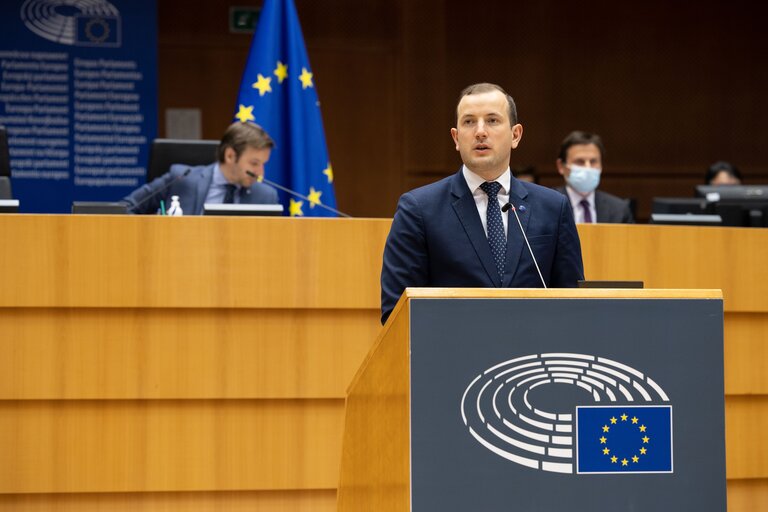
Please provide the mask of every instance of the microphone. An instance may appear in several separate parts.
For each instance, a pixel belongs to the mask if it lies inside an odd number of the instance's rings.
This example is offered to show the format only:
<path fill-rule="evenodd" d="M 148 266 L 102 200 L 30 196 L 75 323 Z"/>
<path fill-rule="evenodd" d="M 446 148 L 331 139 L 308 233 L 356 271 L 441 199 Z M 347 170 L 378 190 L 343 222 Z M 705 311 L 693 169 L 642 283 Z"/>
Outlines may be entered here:
<path fill-rule="evenodd" d="M 267 179 L 262 176 L 258 176 L 250 170 L 245 170 L 246 174 L 260 182 L 262 182 L 307 201 L 311 204 L 314 203 L 308 197 L 278 184 Z M 319 202 L 315 202 L 314 204 L 339 215 L 348 218 L 353 218 L 349 215 Z"/>
<path fill-rule="evenodd" d="M 177 176 L 162 187 L 141 200 L 128 208 L 131 209 L 135 209 L 146 202 L 155 197 L 166 191 L 174 184 L 185 177 L 191 172 L 191 168 L 187 168 L 181 175 Z"/>
<path fill-rule="evenodd" d="M 502 206 L 501 211 L 506 212 L 511 209 L 516 217 L 519 228 L 524 239 L 529 252 L 532 258 L 544 289 L 548 288 L 544 280 L 542 275 L 538 264 L 530 245 L 522 225 L 515 206 L 508 202 Z"/>

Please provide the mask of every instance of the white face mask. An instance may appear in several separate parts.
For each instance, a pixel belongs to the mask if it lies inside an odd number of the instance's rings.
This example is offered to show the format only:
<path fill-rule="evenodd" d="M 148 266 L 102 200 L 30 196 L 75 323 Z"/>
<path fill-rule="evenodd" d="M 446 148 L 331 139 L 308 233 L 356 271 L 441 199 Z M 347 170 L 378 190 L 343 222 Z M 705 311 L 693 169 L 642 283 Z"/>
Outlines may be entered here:
<path fill-rule="evenodd" d="M 599 186 L 601 170 L 599 169 L 576 165 L 570 165 L 570 173 L 566 180 L 569 186 L 581 194 L 588 194 L 594 191 Z"/>

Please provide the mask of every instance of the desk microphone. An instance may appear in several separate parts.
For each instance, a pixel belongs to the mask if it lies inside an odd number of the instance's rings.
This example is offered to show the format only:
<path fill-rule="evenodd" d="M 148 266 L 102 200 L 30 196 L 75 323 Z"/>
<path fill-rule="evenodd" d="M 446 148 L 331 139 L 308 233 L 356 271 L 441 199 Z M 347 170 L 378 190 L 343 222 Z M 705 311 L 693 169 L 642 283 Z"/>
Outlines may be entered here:
<path fill-rule="evenodd" d="M 191 168 L 187 168 L 184 172 L 170 181 L 165 185 L 132 206 L 129 208 L 135 209 L 146 202 L 155 197 L 168 190 L 171 186 L 185 177 L 191 172 Z"/>
<path fill-rule="evenodd" d="M 308 197 L 271 181 L 262 176 L 258 176 L 250 170 L 246 170 L 246 174 L 260 182 L 262 182 L 307 201 L 311 204 L 313 203 Z M 333 208 L 318 202 L 315 202 L 314 204 L 339 215 L 348 218 L 352 218 L 351 216 Z"/>
<path fill-rule="evenodd" d="M 529 252 L 532 258 L 541 281 L 542 285 L 546 290 L 547 286 L 542 275 L 538 264 L 530 245 L 526 235 L 524 231 L 515 206 L 508 202 L 502 206 L 501 211 L 506 212 L 511 209 L 516 217 L 517 223 L 522 234 Z"/>

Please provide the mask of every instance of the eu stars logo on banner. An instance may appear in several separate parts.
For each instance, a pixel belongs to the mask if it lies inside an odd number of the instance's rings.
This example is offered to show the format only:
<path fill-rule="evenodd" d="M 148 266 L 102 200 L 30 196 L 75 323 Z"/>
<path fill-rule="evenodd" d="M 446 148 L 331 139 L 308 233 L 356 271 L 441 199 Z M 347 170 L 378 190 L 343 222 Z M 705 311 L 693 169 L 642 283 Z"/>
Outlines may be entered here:
<path fill-rule="evenodd" d="M 672 406 L 632 406 L 628 407 L 606 406 L 583 406 L 576 409 L 577 473 L 673 473 L 672 438 Z"/>
<path fill-rule="evenodd" d="M 261 11 L 240 88 L 235 118 L 242 122 L 253 122 L 262 126 L 276 143 L 266 168 L 266 176 L 277 184 L 300 193 L 304 198 L 289 197 L 281 193 L 281 198 L 291 216 L 335 216 L 334 212 L 320 206 L 336 207 L 333 183 L 333 172 L 327 149 L 315 81 L 308 58 L 296 10 L 292 0 L 266 0 Z"/>

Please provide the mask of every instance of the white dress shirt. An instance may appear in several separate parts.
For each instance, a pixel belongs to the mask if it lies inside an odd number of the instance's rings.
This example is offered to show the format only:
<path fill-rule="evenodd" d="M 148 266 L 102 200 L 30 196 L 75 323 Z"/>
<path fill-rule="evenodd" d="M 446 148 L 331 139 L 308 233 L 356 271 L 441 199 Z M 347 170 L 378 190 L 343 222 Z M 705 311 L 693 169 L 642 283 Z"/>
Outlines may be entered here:
<path fill-rule="evenodd" d="M 487 218 L 488 196 L 480 187 L 486 180 L 473 172 L 463 165 L 462 171 L 463 175 L 472 194 L 485 232 L 487 237 Z M 509 201 L 509 193 L 511 178 L 511 173 L 509 167 L 495 181 L 501 185 L 501 187 L 497 195 L 500 208 Z M 508 233 L 508 212 L 501 213 L 505 234 Z"/>
<path fill-rule="evenodd" d="M 585 223 L 584 213 L 584 209 L 580 203 L 582 200 L 586 199 L 589 204 L 590 214 L 591 212 L 592 223 L 597 223 L 595 201 L 595 195 L 594 191 L 589 193 L 586 197 L 573 190 L 570 186 L 566 186 L 566 191 L 570 201 L 574 215 L 575 221 L 577 223 Z"/>
<path fill-rule="evenodd" d="M 213 173 L 211 183 L 204 203 L 220 204 L 223 203 L 226 193 L 226 187 L 230 184 L 224 176 L 219 167 L 219 163 L 216 163 Z M 232 203 L 236 204 L 240 202 L 240 186 L 236 184 L 236 188 Z"/>

